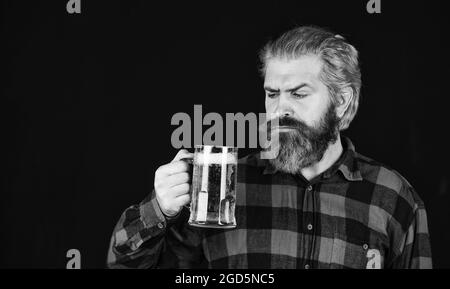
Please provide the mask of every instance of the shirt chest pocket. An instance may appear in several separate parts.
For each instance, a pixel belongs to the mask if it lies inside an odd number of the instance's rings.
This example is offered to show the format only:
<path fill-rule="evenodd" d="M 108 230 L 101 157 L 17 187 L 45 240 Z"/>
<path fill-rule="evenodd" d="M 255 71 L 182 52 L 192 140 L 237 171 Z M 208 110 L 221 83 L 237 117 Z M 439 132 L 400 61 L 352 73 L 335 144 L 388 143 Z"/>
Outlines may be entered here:
<path fill-rule="evenodd" d="M 346 240 L 336 235 L 333 241 L 330 264 L 330 268 L 338 268 L 361 269 L 379 269 L 383 268 L 383 257 L 382 252 L 376 244 L 371 244 L 356 240 Z"/>

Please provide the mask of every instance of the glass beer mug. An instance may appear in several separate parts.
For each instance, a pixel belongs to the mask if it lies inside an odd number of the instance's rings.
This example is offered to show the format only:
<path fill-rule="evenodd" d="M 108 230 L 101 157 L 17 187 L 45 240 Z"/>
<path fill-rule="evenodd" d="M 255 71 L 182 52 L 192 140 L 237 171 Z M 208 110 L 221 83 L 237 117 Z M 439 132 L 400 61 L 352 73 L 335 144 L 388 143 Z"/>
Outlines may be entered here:
<path fill-rule="evenodd" d="M 190 207 L 190 217 L 188 223 L 193 226 L 199 227 L 218 228 L 232 228 L 236 227 L 235 211 L 236 197 L 237 167 L 237 148 L 233 147 L 201 145 L 195 147 L 193 163 L 192 184 L 192 195 Z"/>

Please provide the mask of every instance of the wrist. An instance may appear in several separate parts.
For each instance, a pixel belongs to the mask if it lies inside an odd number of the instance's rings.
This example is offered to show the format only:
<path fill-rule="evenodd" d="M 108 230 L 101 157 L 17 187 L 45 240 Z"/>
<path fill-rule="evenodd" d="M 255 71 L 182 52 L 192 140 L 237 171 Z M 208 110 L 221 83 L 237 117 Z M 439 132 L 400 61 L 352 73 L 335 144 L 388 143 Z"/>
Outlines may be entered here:
<path fill-rule="evenodd" d="M 166 219 L 168 219 L 168 220 L 177 218 L 180 213 L 180 211 L 174 214 L 168 214 L 163 211 L 162 212 Z"/>

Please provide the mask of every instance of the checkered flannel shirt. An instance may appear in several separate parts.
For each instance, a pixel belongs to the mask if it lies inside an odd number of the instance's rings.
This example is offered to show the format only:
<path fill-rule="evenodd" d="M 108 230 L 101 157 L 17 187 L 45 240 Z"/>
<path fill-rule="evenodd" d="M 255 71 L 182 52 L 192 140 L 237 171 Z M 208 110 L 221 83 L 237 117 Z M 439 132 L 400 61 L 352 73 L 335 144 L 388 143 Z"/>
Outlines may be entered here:
<path fill-rule="evenodd" d="M 238 226 L 233 229 L 204 229 L 188 225 L 189 211 L 185 208 L 175 219 L 167 219 L 161 211 L 153 192 L 138 205 L 132 206 L 125 210 L 114 230 L 109 249 L 107 264 L 109 268 L 324 268 L 432 268 L 432 263 L 425 205 L 413 188 L 399 173 L 357 153 L 351 141 L 343 137 L 344 152 L 338 161 L 322 174 L 309 181 L 302 176 L 278 172 L 256 153 L 239 160 L 235 216 Z"/>

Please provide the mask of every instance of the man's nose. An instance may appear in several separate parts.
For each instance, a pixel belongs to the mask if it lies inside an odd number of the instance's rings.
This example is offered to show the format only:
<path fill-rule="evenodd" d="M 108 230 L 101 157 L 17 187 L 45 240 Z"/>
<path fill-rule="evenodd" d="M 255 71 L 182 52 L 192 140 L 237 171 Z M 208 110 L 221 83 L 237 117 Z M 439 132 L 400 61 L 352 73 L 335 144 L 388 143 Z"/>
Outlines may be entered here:
<path fill-rule="evenodd" d="M 289 101 L 285 95 L 281 94 L 278 98 L 277 108 L 276 108 L 275 112 L 276 116 L 280 118 L 293 115 L 292 107 Z"/>

